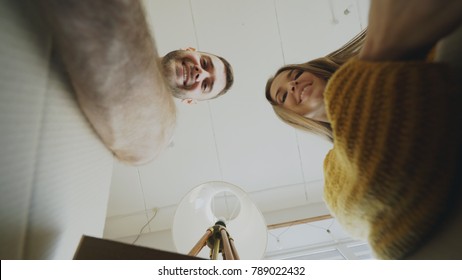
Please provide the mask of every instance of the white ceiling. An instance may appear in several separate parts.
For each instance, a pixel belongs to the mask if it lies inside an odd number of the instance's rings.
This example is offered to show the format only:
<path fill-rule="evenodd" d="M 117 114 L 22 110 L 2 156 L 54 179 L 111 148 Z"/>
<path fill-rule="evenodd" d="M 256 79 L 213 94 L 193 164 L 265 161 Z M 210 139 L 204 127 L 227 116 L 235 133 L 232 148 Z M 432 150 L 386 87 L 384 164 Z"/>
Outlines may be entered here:
<path fill-rule="evenodd" d="M 153 215 L 153 208 L 159 211 L 142 233 L 169 231 L 176 205 L 189 190 L 202 183 L 215 180 L 229 182 L 240 187 L 248 193 L 263 213 L 267 224 L 274 224 L 322 215 L 328 213 L 322 201 L 323 176 L 322 171 L 323 159 L 331 144 L 315 136 L 297 131 L 278 120 L 264 97 L 265 82 L 280 66 L 290 63 L 300 63 L 323 55 L 339 47 L 366 26 L 369 0 L 232 0 L 144 0 L 146 9 L 159 52 L 162 56 L 171 50 L 189 47 L 223 56 L 234 66 L 235 82 L 233 88 L 223 97 L 193 105 L 187 105 L 177 102 L 177 126 L 172 145 L 151 164 L 137 168 L 115 162 L 104 237 L 126 241 L 136 236 Z"/>

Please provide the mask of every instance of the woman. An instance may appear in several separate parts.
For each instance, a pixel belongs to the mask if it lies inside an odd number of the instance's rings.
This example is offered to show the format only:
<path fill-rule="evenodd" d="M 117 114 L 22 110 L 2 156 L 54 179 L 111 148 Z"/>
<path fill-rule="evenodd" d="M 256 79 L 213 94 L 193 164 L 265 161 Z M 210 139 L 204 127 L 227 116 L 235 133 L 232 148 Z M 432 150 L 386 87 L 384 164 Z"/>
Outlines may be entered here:
<path fill-rule="evenodd" d="M 357 55 L 365 39 L 366 31 L 365 29 L 348 43 L 338 50 L 326 56 L 301 64 L 284 66 L 277 71 L 274 77 L 269 79 L 266 85 L 266 98 L 271 103 L 276 114 L 285 122 L 297 128 L 325 136 L 332 141 L 332 130 L 326 116 L 323 99 L 323 93 L 326 83 L 339 67 L 351 58 Z M 314 93 L 312 97 L 308 99 L 308 95 L 312 90 Z"/>
<path fill-rule="evenodd" d="M 448 34 L 448 27 L 438 35 L 412 45 L 414 52 L 390 47 L 388 52 L 371 44 L 377 36 L 373 33 L 369 39 L 364 31 L 339 50 L 324 57 L 301 64 L 282 67 L 266 84 L 266 96 L 278 116 L 285 122 L 300 129 L 322 135 L 333 141 L 334 147 L 327 155 L 324 162 L 325 184 L 324 197 L 329 208 L 338 221 L 355 237 L 367 238 L 377 258 L 396 259 L 409 257 L 429 238 L 444 220 L 451 209 L 451 198 L 456 197 L 460 188 L 460 177 L 457 173 L 460 168 L 462 133 L 460 127 L 462 123 L 462 96 L 449 67 L 441 63 L 431 63 L 422 59 L 421 54 L 429 50 L 429 42 L 435 44 L 437 38 Z M 372 1 L 371 14 L 382 5 L 384 1 Z M 369 30 L 378 26 L 370 18 Z M 392 22 L 397 13 L 389 13 Z M 454 30 L 454 21 L 449 25 Z"/>

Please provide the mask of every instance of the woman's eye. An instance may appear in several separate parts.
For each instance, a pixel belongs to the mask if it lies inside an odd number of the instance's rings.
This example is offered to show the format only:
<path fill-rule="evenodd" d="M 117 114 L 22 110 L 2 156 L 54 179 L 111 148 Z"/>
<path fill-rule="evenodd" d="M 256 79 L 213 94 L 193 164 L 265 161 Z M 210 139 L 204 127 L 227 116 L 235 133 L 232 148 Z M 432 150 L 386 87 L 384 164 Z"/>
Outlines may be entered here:
<path fill-rule="evenodd" d="M 297 80 L 303 73 L 303 71 L 301 70 L 295 75 L 294 80 Z"/>
<path fill-rule="evenodd" d="M 204 81 L 202 84 L 202 90 L 204 93 L 207 89 L 207 85 L 208 87 L 207 82 Z"/>
<path fill-rule="evenodd" d="M 280 102 L 284 103 L 286 99 L 288 93 L 286 92 L 285 92 L 282 97 L 282 101 Z"/>

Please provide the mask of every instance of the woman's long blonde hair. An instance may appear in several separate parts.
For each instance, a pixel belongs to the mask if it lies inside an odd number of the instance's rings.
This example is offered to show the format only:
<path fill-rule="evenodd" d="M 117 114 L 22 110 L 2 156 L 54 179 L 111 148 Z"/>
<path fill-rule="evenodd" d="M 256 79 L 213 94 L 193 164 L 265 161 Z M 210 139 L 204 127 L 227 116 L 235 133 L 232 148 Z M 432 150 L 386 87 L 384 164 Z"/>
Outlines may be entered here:
<path fill-rule="evenodd" d="M 270 90 L 271 85 L 275 77 L 284 71 L 293 69 L 307 71 L 327 81 L 328 81 L 338 68 L 351 58 L 357 56 L 364 42 L 366 34 L 366 29 L 364 29 L 350 41 L 337 50 L 323 57 L 319 58 L 300 64 L 294 64 L 283 66 L 276 72 L 274 76 L 269 79 L 266 84 L 265 93 L 267 99 L 272 105 L 274 111 L 279 118 L 286 123 L 298 129 L 311 132 L 328 138 L 331 141 L 333 141 L 333 135 L 330 123 L 313 120 L 297 114 L 290 110 L 283 108 L 277 104 L 271 99 Z"/>

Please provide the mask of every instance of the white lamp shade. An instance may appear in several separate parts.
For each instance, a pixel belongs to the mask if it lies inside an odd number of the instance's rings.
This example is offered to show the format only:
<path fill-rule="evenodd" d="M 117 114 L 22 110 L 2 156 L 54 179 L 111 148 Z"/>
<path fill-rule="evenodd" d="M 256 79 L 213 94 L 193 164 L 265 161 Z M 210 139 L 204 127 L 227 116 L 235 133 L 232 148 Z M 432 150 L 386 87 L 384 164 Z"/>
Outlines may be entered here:
<path fill-rule="evenodd" d="M 244 191 L 238 187 L 229 183 L 218 181 L 203 183 L 192 190 L 182 199 L 177 208 L 174 217 L 172 230 L 174 243 L 179 253 L 187 254 L 201 238 L 205 233 L 207 229 L 211 227 L 219 220 L 224 221 L 230 237 L 234 239 L 235 246 L 240 259 L 261 259 L 265 253 L 267 242 L 267 227 L 263 217 L 259 210 Z M 209 258 L 210 249 L 206 246 L 198 255 L 200 257 Z"/>

